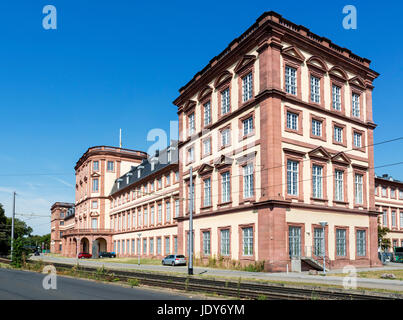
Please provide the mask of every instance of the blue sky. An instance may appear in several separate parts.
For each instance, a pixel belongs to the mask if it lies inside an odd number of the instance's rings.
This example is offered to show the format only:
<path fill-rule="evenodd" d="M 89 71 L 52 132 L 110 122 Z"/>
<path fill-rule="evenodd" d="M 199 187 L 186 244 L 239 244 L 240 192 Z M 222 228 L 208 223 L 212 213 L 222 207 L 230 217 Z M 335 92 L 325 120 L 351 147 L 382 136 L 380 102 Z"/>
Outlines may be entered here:
<path fill-rule="evenodd" d="M 295 23 L 304 25 L 314 32 L 372 61 L 371 67 L 382 75 L 375 81 L 373 100 L 374 118 L 378 126 L 375 132 L 375 142 L 403 136 L 401 122 L 403 118 L 402 103 L 401 74 L 403 70 L 401 33 L 403 5 L 401 1 L 390 1 L 388 7 L 376 1 L 241 1 L 125 1 L 27 0 L 13 1 L 7 0 L 0 3 L 0 29 L 2 45 L 0 52 L 0 201 L 5 207 L 7 216 L 11 215 L 12 191 L 17 191 L 17 212 L 47 215 L 53 201 L 74 201 L 74 164 L 88 147 L 96 145 L 118 145 L 119 128 L 123 129 L 123 147 L 147 151 L 151 144 L 146 138 L 149 129 L 160 128 L 169 131 L 169 120 L 176 121 L 176 109 L 171 102 L 177 97 L 179 88 L 185 84 L 231 41 L 242 33 L 265 11 L 274 10 Z M 402 161 L 403 140 L 398 142 L 380 145 L 375 148 L 375 166 Z M 342 28 L 343 6 L 355 4 L 358 14 L 358 30 L 346 30 Z M 42 26 L 42 7 L 52 3 L 57 9 L 57 30 L 44 30 Z M 49 233 L 49 218 L 38 218 L 27 220 L 37 234 Z M 380 169 L 379 174 L 386 172 L 403 181 L 403 165 Z"/>

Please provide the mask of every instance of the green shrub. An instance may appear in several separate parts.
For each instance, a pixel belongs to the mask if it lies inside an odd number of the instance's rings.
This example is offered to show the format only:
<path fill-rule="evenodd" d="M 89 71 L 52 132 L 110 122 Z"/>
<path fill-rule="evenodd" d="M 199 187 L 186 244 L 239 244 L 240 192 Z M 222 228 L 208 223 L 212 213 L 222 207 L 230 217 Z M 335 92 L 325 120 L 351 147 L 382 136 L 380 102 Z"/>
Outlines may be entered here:
<path fill-rule="evenodd" d="M 135 278 L 136 279 L 128 279 L 128 283 L 129 283 L 131 287 L 135 287 L 140 285 L 140 281 L 139 280 Z"/>

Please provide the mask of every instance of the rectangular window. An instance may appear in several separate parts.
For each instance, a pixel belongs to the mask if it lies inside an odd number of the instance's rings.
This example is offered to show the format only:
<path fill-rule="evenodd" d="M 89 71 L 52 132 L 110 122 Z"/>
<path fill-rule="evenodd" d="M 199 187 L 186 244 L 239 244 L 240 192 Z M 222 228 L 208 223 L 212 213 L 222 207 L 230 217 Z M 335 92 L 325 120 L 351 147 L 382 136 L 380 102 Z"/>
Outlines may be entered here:
<path fill-rule="evenodd" d="M 98 178 L 94 178 L 93 181 L 93 186 L 92 191 L 94 192 L 98 192 L 99 188 L 98 182 L 99 182 Z"/>
<path fill-rule="evenodd" d="M 335 170 L 335 200 L 338 201 L 344 201 L 344 183 L 343 179 L 344 179 L 343 171 L 339 170 Z"/>
<path fill-rule="evenodd" d="M 287 128 L 290 129 L 294 130 L 298 130 L 298 114 L 296 114 L 291 112 L 287 112 Z"/>
<path fill-rule="evenodd" d="M 395 188 L 391 188 L 390 192 L 391 194 L 391 198 L 395 199 L 396 197 L 396 189 Z"/>
<path fill-rule="evenodd" d="M 357 256 L 366 256 L 366 231 L 364 230 L 357 230 Z"/>
<path fill-rule="evenodd" d="M 323 256 L 324 252 L 323 241 L 324 243 L 324 232 L 323 228 L 314 228 L 314 255 L 319 256 Z"/>
<path fill-rule="evenodd" d="M 343 143 L 343 128 L 336 126 L 334 126 L 334 140 L 339 143 Z"/>
<path fill-rule="evenodd" d="M 253 163 L 249 163 L 243 167 L 243 197 L 245 198 L 249 198 L 253 197 L 254 193 L 254 180 L 253 167 Z"/>
<path fill-rule="evenodd" d="M 177 254 L 178 252 L 178 239 L 175 235 L 174 240 L 174 254 Z"/>
<path fill-rule="evenodd" d="M 92 209 L 97 209 L 98 207 L 98 201 L 96 200 L 94 201 L 92 201 Z"/>
<path fill-rule="evenodd" d="M 396 212 L 397 211 L 393 210 L 391 212 L 392 223 L 392 227 L 396 227 Z"/>
<path fill-rule="evenodd" d="M 336 255 L 339 256 L 346 256 L 346 230 L 344 229 L 336 229 Z"/>
<path fill-rule="evenodd" d="M 135 254 L 135 241 L 136 240 L 132 239 L 131 244 L 131 253 L 134 254 Z"/>
<path fill-rule="evenodd" d="M 98 161 L 94 161 L 93 164 L 93 171 L 98 171 L 99 169 L 99 162 Z"/>
<path fill-rule="evenodd" d="M 332 85 L 332 103 L 333 109 L 338 110 L 336 111 L 341 111 L 341 88 L 335 85 Z"/>
<path fill-rule="evenodd" d="M 162 178 L 160 178 L 157 180 L 158 186 L 158 188 L 161 189 L 162 187 Z"/>
<path fill-rule="evenodd" d="M 138 212 L 138 223 L 139 227 L 143 225 L 142 220 L 142 212 L 140 209 Z"/>
<path fill-rule="evenodd" d="M 160 242 L 162 242 L 161 238 L 157 238 L 157 255 L 161 255 L 161 247 L 162 243 Z"/>
<path fill-rule="evenodd" d="M 171 210 L 170 203 L 168 200 L 166 203 L 166 222 L 168 222 L 169 223 L 171 219 Z"/>
<path fill-rule="evenodd" d="M 221 241 L 221 255 L 225 256 L 229 256 L 230 252 L 230 231 L 227 229 L 220 231 Z"/>
<path fill-rule="evenodd" d="M 360 103 L 359 98 L 360 98 L 358 94 L 353 93 L 352 96 L 352 115 L 355 117 L 360 117 Z"/>
<path fill-rule="evenodd" d="M 212 139 L 208 138 L 204 140 L 203 141 L 203 155 L 207 155 L 211 154 L 211 140 Z"/>
<path fill-rule="evenodd" d="M 223 116 L 229 112 L 230 112 L 230 100 L 229 87 L 221 92 L 221 112 Z"/>
<path fill-rule="evenodd" d="M 290 226 L 289 229 L 289 251 L 290 257 L 300 257 L 301 255 L 301 228 L 299 227 Z"/>
<path fill-rule="evenodd" d="M 253 254 L 253 228 L 249 227 L 250 228 L 243 228 L 242 231 L 242 241 L 243 255 L 246 256 L 252 256 Z"/>
<path fill-rule="evenodd" d="M 362 147 L 362 134 L 355 132 L 354 133 L 354 146 L 358 148 Z"/>
<path fill-rule="evenodd" d="M 230 129 L 224 129 L 221 133 L 221 142 L 223 147 L 228 146 L 230 143 Z"/>
<path fill-rule="evenodd" d="M 225 203 L 230 201 L 230 173 L 228 172 L 224 172 L 226 173 L 221 174 L 222 184 L 222 203 Z"/>
<path fill-rule="evenodd" d="M 285 68 L 285 80 L 286 92 L 290 94 L 296 95 L 297 93 L 297 77 L 296 79 L 297 70 L 294 68 L 287 66 Z"/>
<path fill-rule="evenodd" d="M 312 135 L 320 137 L 322 136 L 322 121 L 317 121 L 319 120 L 312 119 Z"/>
<path fill-rule="evenodd" d="M 402 230 L 403 226 L 403 210 L 400 210 L 400 227 Z"/>
<path fill-rule="evenodd" d="M 311 76 L 311 101 L 315 103 L 320 103 L 320 79 L 314 76 Z"/>
<path fill-rule="evenodd" d="M 107 164 L 107 171 L 114 171 L 114 162 L 112 161 L 108 161 Z"/>
<path fill-rule="evenodd" d="M 125 252 L 125 240 L 122 240 L 121 244 L 122 248 L 122 254 L 126 253 Z"/>
<path fill-rule="evenodd" d="M 190 162 L 194 160 L 194 148 L 192 147 L 188 149 L 188 162 Z"/>
<path fill-rule="evenodd" d="M 211 105 L 209 100 L 208 102 L 204 104 L 204 126 L 205 126 L 211 123 Z"/>
<path fill-rule="evenodd" d="M 150 255 L 154 255 L 154 238 L 150 238 L 149 243 L 149 245 Z"/>
<path fill-rule="evenodd" d="M 144 226 L 148 226 L 148 211 L 145 207 L 144 212 Z"/>
<path fill-rule="evenodd" d="M 202 233 L 203 237 L 203 254 L 206 255 L 210 255 L 210 240 L 211 242 L 210 236 L 210 232 L 207 231 Z"/>
<path fill-rule="evenodd" d="M 146 255 L 147 253 L 147 239 L 143 239 L 143 255 Z"/>
<path fill-rule="evenodd" d="M 388 219 L 387 214 L 387 210 L 383 210 L 382 217 L 382 223 L 384 227 L 387 227 L 388 226 L 388 222 L 387 219 L 388 221 L 387 217 Z"/>
<path fill-rule="evenodd" d="M 204 197 L 203 206 L 206 207 L 210 206 L 211 204 L 211 178 L 208 178 L 204 180 Z"/>
<path fill-rule="evenodd" d="M 167 237 L 165 239 L 165 253 L 166 255 L 170 254 L 170 239 L 171 238 Z"/>
<path fill-rule="evenodd" d="M 162 223 L 162 204 L 158 204 L 158 223 Z"/>
<path fill-rule="evenodd" d="M 97 218 L 93 218 L 91 219 L 92 229 L 97 229 L 98 225 L 97 222 L 98 222 Z"/>
<path fill-rule="evenodd" d="M 387 197 L 387 188 L 383 186 L 382 187 L 382 195 L 383 197 Z"/>
<path fill-rule="evenodd" d="M 170 175 L 169 173 L 166 177 L 166 184 L 169 185 L 170 185 Z"/>
<path fill-rule="evenodd" d="M 242 121 L 243 125 L 243 135 L 246 136 L 252 133 L 253 133 L 253 117 L 249 117 L 248 119 Z"/>
<path fill-rule="evenodd" d="M 175 217 L 178 217 L 179 215 L 179 200 L 175 200 Z"/>
<path fill-rule="evenodd" d="M 155 210 L 153 205 L 150 209 L 150 224 L 153 225 L 154 225 L 155 221 L 155 212 L 154 212 Z"/>
<path fill-rule="evenodd" d="M 313 193 L 313 197 L 321 199 L 323 196 L 323 166 L 313 165 L 312 170 L 312 183 Z"/>
<path fill-rule="evenodd" d="M 195 114 L 193 113 L 191 114 L 190 114 L 188 118 L 189 124 L 189 135 L 191 135 L 195 133 Z"/>
<path fill-rule="evenodd" d="M 355 177 L 355 198 L 356 204 L 363 204 L 363 175 L 359 174 L 356 174 Z"/>
<path fill-rule="evenodd" d="M 288 160 L 287 163 L 287 191 L 289 195 L 298 195 L 298 162 L 296 161 Z"/>
<path fill-rule="evenodd" d="M 118 240 L 117 245 L 117 249 L 119 255 L 120 252 L 120 240 Z"/>
<path fill-rule="evenodd" d="M 245 102 L 252 98 L 253 85 L 252 82 L 252 72 L 251 72 L 242 78 L 242 101 Z"/>

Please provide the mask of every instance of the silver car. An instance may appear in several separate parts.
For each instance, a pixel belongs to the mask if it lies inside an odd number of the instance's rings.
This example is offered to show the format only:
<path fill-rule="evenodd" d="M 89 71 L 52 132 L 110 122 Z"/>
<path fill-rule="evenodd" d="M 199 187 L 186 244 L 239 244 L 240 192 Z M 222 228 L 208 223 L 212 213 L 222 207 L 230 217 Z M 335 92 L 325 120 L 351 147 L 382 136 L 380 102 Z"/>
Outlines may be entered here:
<path fill-rule="evenodd" d="M 184 255 L 169 255 L 162 259 L 162 265 L 170 265 L 174 266 L 179 265 L 186 265 L 186 259 Z"/>

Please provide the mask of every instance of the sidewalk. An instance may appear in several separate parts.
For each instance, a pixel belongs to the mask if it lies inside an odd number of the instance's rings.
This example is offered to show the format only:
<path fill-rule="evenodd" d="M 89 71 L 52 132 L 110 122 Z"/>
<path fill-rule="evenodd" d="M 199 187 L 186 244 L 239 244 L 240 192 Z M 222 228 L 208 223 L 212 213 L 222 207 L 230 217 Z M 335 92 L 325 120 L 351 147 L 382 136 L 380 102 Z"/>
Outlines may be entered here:
<path fill-rule="evenodd" d="M 330 274 L 342 273 L 342 270 L 333 270 L 329 272 L 327 276 L 315 275 L 310 275 L 304 272 L 298 273 L 275 273 L 253 272 L 210 268 L 194 267 L 194 275 L 201 275 L 237 278 L 241 277 L 243 280 L 252 279 L 293 282 L 304 283 L 309 283 L 335 285 L 342 286 L 344 277 L 333 276 Z M 187 267 L 183 266 L 171 267 L 173 266 L 151 265 L 139 265 L 109 262 L 86 260 L 78 260 L 79 265 L 98 267 L 104 266 L 111 269 L 142 270 L 142 271 L 167 272 L 182 274 L 187 274 Z M 403 281 L 399 280 L 377 279 L 357 278 L 357 288 L 381 289 L 397 291 L 403 291 Z M 32 256 L 30 260 L 41 260 L 44 262 L 50 262 L 72 264 L 77 264 L 77 258 L 54 257 L 44 256 Z M 391 263 L 386 266 L 374 268 L 363 268 L 357 269 L 357 272 L 364 271 L 374 271 L 385 270 L 385 272 L 392 270 L 403 270 L 403 265 L 400 265 Z"/>

